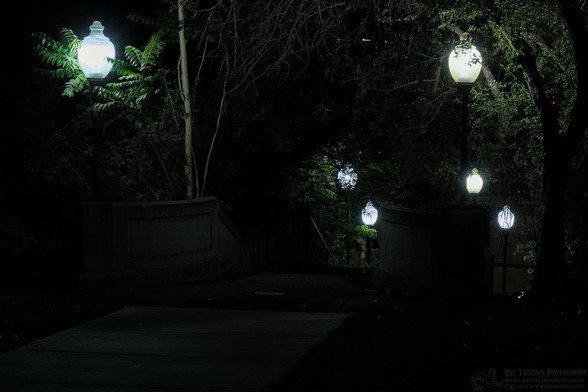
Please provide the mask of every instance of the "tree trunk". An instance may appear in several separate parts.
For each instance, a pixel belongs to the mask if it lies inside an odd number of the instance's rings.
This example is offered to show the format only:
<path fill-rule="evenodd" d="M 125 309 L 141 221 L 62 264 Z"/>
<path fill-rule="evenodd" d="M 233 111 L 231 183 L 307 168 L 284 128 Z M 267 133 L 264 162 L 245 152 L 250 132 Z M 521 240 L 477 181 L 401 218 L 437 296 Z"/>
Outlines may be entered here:
<path fill-rule="evenodd" d="M 534 64 L 527 61 L 530 81 L 529 85 L 538 89 L 530 89 L 532 95 L 539 108 L 542 126 L 544 155 L 542 200 L 543 204 L 541 232 L 538 245 L 536 274 L 533 284 L 533 292 L 540 296 L 565 296 L 573 293 L 565 243 L 566 188 L 572 159 L 584 137 L 588 126 L 588 113 L 586 109 L 588 102 L 588 60 L 583 54 L 585 43 L 588 39 L 588 29 L 578 2 L 571 0 L 559 0 L 558 5 L 567 26 L 575 55 L 576 78 L 576 99 L 570 113 L 570 119 L 566 132 L 560 133 L 557 118 L 557 113 L 549 104 Z"/>
<path fill-rule="evenodd" d="M 571 294 L 571 282 L 566 254 L 565 235 L 565 217 L 566 211 L 565 192 L 569 170 L 570 152 L 562 149 L 562 144 L 558 143 L 556 147 L 549 148 L 545 155 L 543 171 L 543 183 L 542 198 L 543 206 L 540 235 L 538 247 L 536 273 L 533 283 L 532 288 L 534 294 L 541 297 L 564 296 Z"/>
<path fill-rule="evenodd" d="M 185 184 L 186 182 L 185 198 L 189 200 L 194 198 L 193 182 L 192 135 L 192 121 L 191 102 L 188 73 L 187 51 L 185 33 L 185 19 L 184 4 L 185 0 L 178 0 L 178 12 L 179 34 L 180 58 L 181 89 L 183 97 L 184 107 L 185 137 Z"/>

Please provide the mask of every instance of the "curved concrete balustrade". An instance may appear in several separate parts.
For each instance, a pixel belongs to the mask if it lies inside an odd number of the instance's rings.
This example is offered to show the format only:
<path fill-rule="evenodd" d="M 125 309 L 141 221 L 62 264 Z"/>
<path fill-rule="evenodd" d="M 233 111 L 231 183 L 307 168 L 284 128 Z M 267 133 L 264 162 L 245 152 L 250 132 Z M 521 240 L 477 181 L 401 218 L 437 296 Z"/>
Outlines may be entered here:
<path fill-rule="evenodd" d="M 108 202 L 83 202 L 83 271 L 79 278 L 79 285 L 83 287 L 178 283 L 240 272 L 278 271 L 286 266 L 307 261 L 309 221 L 303 214 L 293 217 L 277 217 L 270 222 L 244 227 L 237 225 L 224 210 L 218 199 L 212 196 L 193 200 L 154 202 L 143 203 L 139 202 L 116 203 Z"/>

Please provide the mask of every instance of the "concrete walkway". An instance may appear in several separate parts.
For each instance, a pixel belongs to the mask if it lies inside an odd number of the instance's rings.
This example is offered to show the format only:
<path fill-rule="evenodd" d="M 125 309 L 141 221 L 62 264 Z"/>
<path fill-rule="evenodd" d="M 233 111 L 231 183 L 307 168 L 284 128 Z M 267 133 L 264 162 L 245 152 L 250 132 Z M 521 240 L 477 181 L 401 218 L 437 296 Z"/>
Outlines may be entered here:
<path fill-rule="evenodd" d="M 29 344 L 12 351 L 0 354 L 0 391 L 52 392 L 57 391 L 125 392 L 142 391 L 268 391 L 287 374 L 302 357 L 353 312 L 375 303 L 382 294 L 346 277 L 290 274 L 262 274 L 223 282 L 143 288 L 121 288 L 107 291 L 129 305 L 119 311 Z"/>
<path fill-rule="evenodd" d="M 259 391 L 270 390 L 272 385 L 280 381 L 311 347 L 319 342 L 345 318 L 346 314 L 326 313 L 201 309 L 164 307 L 147 307 L 131 306 L 114 313 L 0 355 L 0 392 L 15 391 L 31 392 L 42 391 L 76 391 Z"/>

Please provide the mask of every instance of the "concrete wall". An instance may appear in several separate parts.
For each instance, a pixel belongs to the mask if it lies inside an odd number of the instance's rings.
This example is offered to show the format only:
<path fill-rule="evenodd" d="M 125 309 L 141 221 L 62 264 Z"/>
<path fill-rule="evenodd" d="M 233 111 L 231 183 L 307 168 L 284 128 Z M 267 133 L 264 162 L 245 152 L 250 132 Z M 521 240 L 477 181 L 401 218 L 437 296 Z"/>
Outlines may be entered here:
<path fill-rule="evenodd" d="M 90 287 L 110 285 L 126 285 L 172 283 L 195 280 L 237 272 L 249 272 L 267 269 L 275 269 L 303 261 L 306 256 L 304 250 L 297 253 L 284 255 L 282 250 L 299 247 L 305 250 L 308 231 L 299 221 L 279 220 L 280 231 L 272 229 L 263 233 L 255 229 L 242 230 L 223 209 L 218 200 L 212 196 L 191 201 L 154 202 L 148 203 L 117 203 L 89 202 L 83 204 L 84 267 L 79 279 L 80 286 Z"/>
<path fill-rule="evenodd" d="M 379 263 L 374 272 L 374 284 L 380 288 L 403 289 L 415 287 L 430 288 L 440 288 L 453 290 L 490 291 L 491 273 L 485 262 L 485 253 L 489 238 L 489 228 L 488 211 L 481 208 L 458 208 L 439 211 L 432 211 L 403 208 L 390 204 L 382 204 L 379 210 Z"/>

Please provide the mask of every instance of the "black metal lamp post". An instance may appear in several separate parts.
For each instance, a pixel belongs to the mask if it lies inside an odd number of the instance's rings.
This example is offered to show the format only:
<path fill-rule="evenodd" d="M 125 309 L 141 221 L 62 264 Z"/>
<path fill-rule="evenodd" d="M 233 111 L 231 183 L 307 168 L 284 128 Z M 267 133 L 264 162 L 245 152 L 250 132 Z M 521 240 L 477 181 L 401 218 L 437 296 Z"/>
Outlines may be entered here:
<path fill-rule="evenodd" d="M 460 183 L 467 174 L 468 154 L 468 139 L 470 131 L 468 123 L 468 98 L 473 85 L 479 75 L 482 65 L 482 58 L 480 53 L 473 44 L 471 37 L 468 33 L 463 33 L 459 42 L 450 54 L 448 60 L 449 71 L 461 95 L 461 120 L 460 155 Z M 465 201 L 465 192 L 461 191 L 462 205 Z"/>
<path fill-rule="evenodd" d="M 110 72 L 113 64 L 109 59 L 115 59 L 115 48 L 112 42 L 103 34 L 104 26 L 98 21 L 94 21 L 90 27 L 90 34 L 84 38 L 78 50 L 78 61 L 81 69 L 89 81 L 95 85 L 101 83 Z M 98 121 L 96 112 L 94 112 L 93 119 L 92 172 L 92 197 L 98 197 L 98 191 L 99 129 Z"/>
<path fill-rule="evenodd" d="M 338 172 L 337 178 L 339 182 L 342 189 L 347 192 L 347 216 L 346 239 L 346 257 L 347 265 L 351 267 L 350 246 L 350 232 L 351 220 L 350 197 L 350 192 L 355 186 L 357 182 L 357 174 L 354 170 L 350 165 L 347 165 Z"/>
<path fill-rule="evenodd" d="M 507 257 L 508 239 L 508 235 L 510 230 L 514 224 L 515 215 L 513 214 L 508 205 L 504 205 L 503 209 L 498 213 L 498 223 L 502 230 L 503 238 L 503 255 L 502 259 L 503 263 L 502 268 L 502 295 L 506 296 L 507 292 L 506 288 L 507 274 Z"/>
<path fill-rule="evenodd" d="M 371 201 L 368 201 L 366 205 L 362 211 L 362 221 L 365 225 L 369 226 L 373 226 L 376 222 L 378 217 L 378 212 Z M 366 250 L 367 254 L 366 257 L 368 266 L 371 262 L 371 256 L 372 250 L 371 239 L 368 234 L 366 237 Z"/>

